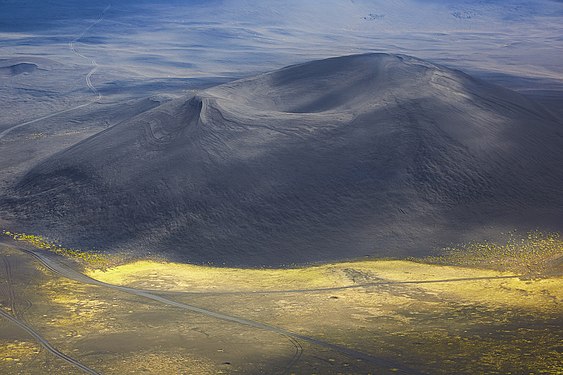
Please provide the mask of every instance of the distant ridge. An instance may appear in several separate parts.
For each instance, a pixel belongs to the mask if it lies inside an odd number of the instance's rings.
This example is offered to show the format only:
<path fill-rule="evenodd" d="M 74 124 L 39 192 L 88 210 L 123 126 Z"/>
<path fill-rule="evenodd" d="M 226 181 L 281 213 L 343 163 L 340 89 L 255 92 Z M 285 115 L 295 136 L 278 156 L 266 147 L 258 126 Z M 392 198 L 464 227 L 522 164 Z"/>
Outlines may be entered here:
<path fill-rule="evenodd" d="M 31 63 L 18 63 L 12 65 L 4 66 L 0 66 L 0 77 L 4 76 L 7 77 L 15 76 L 21 74 L 28 74 L 33 72 L 38 69 L 38 65 Z"/>
<path fill-rule="evenodd" d="M 561 121 L 517 93 L 475 79 L 463 73 L 407 56 L 382 54 L 365 54 L 313 61 L 207 89 L 189 97 L 169 102 L 91 137 L 51 157 L 32 169 L 0 203 L 2 210 L 14 216 L 19 228 L 57 238 L 72 246 L 112 249 L 124 248 L 143 253 L 156 251 L 187 262 L 253 266 L 275 266 L 371 256 L 418 256 L 430 253 L 434 247 L 471 239 L 478 239 L 516 228 L 529 229 L 563 230 L 563 129 Z"/>

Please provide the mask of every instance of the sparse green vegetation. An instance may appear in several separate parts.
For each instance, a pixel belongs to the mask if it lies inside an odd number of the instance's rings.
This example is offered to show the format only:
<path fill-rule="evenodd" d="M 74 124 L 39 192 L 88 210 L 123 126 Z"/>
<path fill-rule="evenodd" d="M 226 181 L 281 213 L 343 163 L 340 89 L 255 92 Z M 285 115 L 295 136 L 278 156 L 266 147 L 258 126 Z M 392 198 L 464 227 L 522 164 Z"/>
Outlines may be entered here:
<path fill-rule="evenodd" d="M 531 277 L 542 277 L 562 273 L 563 253 L 563 240 L 558 233 L 544 233 L 535 231 L 519 237 L 515 232 L 509 233 L 508 238 L 504 243 L 486 242 L 472 242 L 458 246 L 445 248 L 441 256 L 427 257 L 421 261 L 428 263 L 490 269 L 511 272 Z"/>
<path fill-rule="evenodd" d="M 64 247 L 56 242 L 48 240 L 41 236 L 22 233 L 16 233 L 5 230 L 2 230 L 2 235 L 10 237 L 14 240 L 25 242 L 39 249 L 43 249 L 57 254 L 69 257 L 82 262 L 90 268 L 103 269 L 116 264 L 115 260 L 108 255 L 90 252 Z"/>

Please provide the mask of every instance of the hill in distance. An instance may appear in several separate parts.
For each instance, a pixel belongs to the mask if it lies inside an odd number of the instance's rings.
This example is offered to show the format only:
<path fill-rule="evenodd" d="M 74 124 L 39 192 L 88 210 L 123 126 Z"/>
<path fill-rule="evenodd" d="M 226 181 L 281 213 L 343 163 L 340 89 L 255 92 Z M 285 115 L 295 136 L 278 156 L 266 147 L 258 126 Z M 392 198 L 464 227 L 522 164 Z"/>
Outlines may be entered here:
<path fill-rule="evenodd" d="M 365 54 L 315 61 L 228 83 L 167 103 L 95 135 L 36 165 L 16 184 L 0 206 L 14 218 L 14 227 L 55 238 L 66 244 L 83 248 L 132 249 L 140 254 L 155 251 L 181 261 L 246 266 L 276 266 L 357 258 L 365 256 L 423 256 L 440 246 L 471 239 L 479 239 L 513 229 L 563 230 L 563 129 L 561 120 L 521 95 L 456 71 L 408 56 L 381 54 Z"/>
<path fill-rule="evenodd" d="M 7 76 L 9 77 L 21 74 L 33 73 L 38 67 L 36 64 L 30 63 L 19 63 L 14 65 L 4 66 L 0 66 L 0 76 Z"/>

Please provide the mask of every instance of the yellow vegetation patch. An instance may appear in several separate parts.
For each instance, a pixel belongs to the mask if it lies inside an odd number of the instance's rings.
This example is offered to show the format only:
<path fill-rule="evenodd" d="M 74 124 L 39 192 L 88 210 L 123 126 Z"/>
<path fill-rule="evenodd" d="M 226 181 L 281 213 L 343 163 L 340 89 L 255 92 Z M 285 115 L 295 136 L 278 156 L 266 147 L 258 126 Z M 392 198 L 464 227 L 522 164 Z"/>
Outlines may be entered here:
<path fill-rule="evenodd" d="M 85 262 L 91 267 L 99 267 L 104 268 L 110 264 L 110 257 L 106 255 L 83 251 L 64 247 L 52 241 L 46 239 L 40 236 L 22 233 L 16 233 L 4 230 L 3 229 L 2 234 L 11 238 L 17 241 L 23 241 L 39 249 L 43 249 L 61 255 L 65 256 Z"/>
<path fill-rule="evenodd" d="M 553 274 L 561 274 L 563 270 L 563 240 L 558 233 L 544 233 L 536 231 L 528 233 L 524 236 L 519 236 L 514 233 L 509 233 L 505 242 L 501 243 L 486 242 L 472 242 L 453 247 L 443 249 L 443 255 L 424 259 L 425 262 L 493 269 L 504 271 L 509 271 L 532 276 L 541 276 Z"/>
<path fill-rule="evenodd" d="M 289 269 L 255 269 L 223 268 L 144 260 L 107 268 L 109 264 L 107 256 L 63 248 L 38 236 L 11 233 L 4 230 L 4 234 L 50 251 L 84 260 L 89 268 L 85 272 L 93 278 L 109 283 L 147 289 L 198 292 L 245 292 L 335 288 L 366 284 L 405 283 L 448 298 L 493 305 L 548 309 L 557 308 L 563 301 L 563 277 L 554 275 L 548 278 L 529 280 L 519 278 L 520 272 L 528 276 L 549 275 L 550 263 L 563 256 L 563 240 L 556 234 L 544 234 L 533 232 L 522 238 L 512 237 L 504 244 L 482 243 L 473 243 L 455 248 L 448 248 L 442 257 L 427 258 L 425 262 L 406 260 L 371 260 L 340 263 Z"/>
<path fill-rule="evenodd" d="M 176 295 L 168 298 L 228 315 L 250 319 L 384 358 L 388 358 L 425 373 L 452 374 L 463 368 L 466 373 L 556 373 L 562 372 L 560 317 L 563 312 L 563 278 L 552 273 L 528 273 L 523 277 L 512 268 L 483 268 L 492 253 L 485 252 L 476 259 L 471 251 L 465 261 L 461 251 L 446 264 L 445 257 L 434 263 L 409 260 L 367 260 L 288 269 L 251 269 L 221 268 L 144 260 L 103 269 L 86 269 L 89 276 L 108 283 L 149 289 L 197 292 L 201 295 Z M 191 318 L 191 313 L 101 287 L 56 277 L 22 289 L 35 299 L 25 318 L 62 350 L 79 357 L 85 353 L 100 353 L 93 356 L 84 356 L 102 373 L 241 373 L 264 372 L 261 363 L 273 363 L 280 358 L 280 348 L 290 348 L 284 337 L 270 338 L 271 333 L 223 322 L 219 324 L 209 317 Z M 512 259 L 532 259 L 525 253 L 539 247 L 533 259 L 542 259 L 540 266 L 561 255 L 557 242 L 532 237 L 524 240 L 527 250 L 512 249 Z M 318 373 L 333 372 L 348 373 L 332 353 L 316 351 L 315 346 L 303 342 L 306 358 L 330 356 L 327 362 L 319 362 Z M 16 373 L 18 348 L 9 348 L 7 362 L 0 361 L 0 373 Z M 296 373 L 312 373 L 307 360 L 301 359 L 290 369 Z M 264 291 L 258 294 L 206 294 L 206 292 L 246 292 Z M 270 295 L 266 291 L 302 291 Z M 245 348 L 246 339 L 257 345 Z"/>
<path fill-rule="evenodd" d="M 518 307 L 547 309 L 560 308 L 563 301 L 563 277 L 559 276 L 534 280 L 522 279 L 513 273 L 463 267 L 446 266 L 418 263 L 407 261 L 382 261 L 380 262 L 361 262 L 354 264 L 357 270 L 369 271 L 374 272 L 377 276 L 389 281 L 404 282 L 421 282 L 412 285 L 424 290 L 457 300 L 468 301 L 492 305 L 502 305 Z"/>
<path fill-rule="evenodd" d="M 250 269 L 218 268 L 172 263 L 165 263 L 150 261 L 140 261 L 112 268 L 105 271 L 93 270 L 88 271 L 89 276 L 108 283 L 153 289 L 200 292 L 210 292 L 214 291 L 231 292 L 286 290 L 342 287 L 360 284 L 372 285 L 403 284 L 419 288 L 448 298 L 498 306 L 502 305 L 526 308 L 552 309 L 560 307 L 563 300 L 563 278 L 557 277 L 533 280 L 522 280 L 512 273 L 470 268 L 417 263 L 410 261 L 384 261 L 373 261 L 350 262 L 294 269 Z"/>
<path fill-rule="evenodd" d="M 221 268 L 175 263 L 170 263 L 151 261 L 138 261 L 104 270 L 89 269 L 86 273 L 91 277 L 111 284 L 128 285 L 153 289 L 176 290 L 211 291 L 243 291 L 316 288 L 341 286 L 347 281 L 331 274 L 329 266 L 312 267 L 293 269 L 255 269 Z"/>
<path fill-rule="evenodd" d="M 99 315 L 107 311 L 109 307 L 109 303 L 107 300 L 94 298 L 84 298 L 85 286 L 74 281 L 61 278 L 57 278 L 46 282 L 42 285 L 41 289 L 45 297 L 52 305 L 51 310 L 57 312 L 57 314 L 49 314 L 49 321 L 47 324 L 53 326 L 78 326 L 79 322 L 85 325 L 95 322 Z"/>
<path fill-rule="evenodd" d="M 18 341 L 8 341 L 0 340 L 0 362 L 11 363 L 16 363 L 26 361 L 32 358 L 39 353 L 40 349 L 40 345 L 34 342 Z"/>

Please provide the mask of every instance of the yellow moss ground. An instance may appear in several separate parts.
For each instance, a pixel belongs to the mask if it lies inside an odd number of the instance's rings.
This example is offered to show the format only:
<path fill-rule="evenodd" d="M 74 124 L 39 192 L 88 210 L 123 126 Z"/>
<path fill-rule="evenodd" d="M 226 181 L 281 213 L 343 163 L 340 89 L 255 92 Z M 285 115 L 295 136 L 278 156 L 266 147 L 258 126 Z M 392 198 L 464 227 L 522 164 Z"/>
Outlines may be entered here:
<path fill-rule="evenodd" d="M 549 306 L 554 306 L 563 302 L 563 277 L 555 276 L 548 278 L 529 280 L 518 277 L 514 273 L 463 267 L 445 266 L 404 261 L 383 261 L 379 262 L 361 262 L 356 265 L 357 270 L 370 270 L 386 280 L 401 282 L 423 281 L 425 283 L 415 284 L 418 288 L 456 299 L 498 306 L 499 305 L 530 308 L 545 308 Z M 443 280 L 443 282 L 427 283 L 435 280 Z"/>
<path fill-rule="evenodd" d="M 243 292 L 344 287 L 349 285 L 381 282 L 410 283 L 420 281 L 419 287 L 427 291 L 458 299 L 488 304 L 535 308 L 542 308 L 563 302 L 563 278 L 554 274 L 549 262 L 563 256 L 563 240 L 556 234 L 530 233 L 520 239 L 513 235 L 504 244 L 484 243 L 471 243 L 455 248 L 445 249 L 444 256 L 428 258 L 424 262 L 404 260 L 373 260 L 339 263 L 290 269 L 256 269 L 222 268 L 146 260 L 136 261 L 109 268 L 112 263 L 109 256 L 64 248 L 39 236 L 15 233 L 4 231 L 4 235 L 29 243 L 34 246 L 84 261 L 87 267 L 86 273 L 93 278 L 109 283 L 149 289 L 201 292 Z M 541 274 L 553 276 L 534 280 L 521 279 L 516 276 L 521 274 L 536 276 Z"/>
<path fill-rule="evenodd" d="M 112 284 L 141 286 L 140 282 L 143 282 L 142 286 L 168 290 L 221 291 L 245 291 L 311 288 L 334 287 L 345 285 L 347 280 L 332 274 L 330 266 L 322 266 L 292 269 L 255 269 L 221 268 L 175 263 L 148 261 L 144 260 L 122 265 L 105 270 L 93 269 L 87 270 L 87 274 L 93 278 Z"/>
<path fill-rule="evenodd" d="M 28 360 L 32 358 L 39 353 L 40 349 L 40 345 L 34 342 L 20 341 L 16 341 L 0 340 L 0 361 L 7 362 L 18 362 Z"/>
<path fill-rule="evenodd" d="M 545 308 L 563 303 L 563 277 L 555 277 L 533 280 L 520 279 L 513 273 L 470 268 L 417 263 L 410 261 L 382 261 L 350 262 L 294 269 L 247 269 L 219 268 L 171 263 L 164 263 L 149 261 L 140 261 L 104 270 L 89 270 L 88 275 L 96 279 L 113 284 L 155 289 L 198 292 L 221 291 L 264 291 L 342 287 L 359 283 L 410 283 L 420 281 L 416 286 L 429 292 L 435 293 L 455 299 L 494 305 L 503 305 L 530 308 Z M 360 276 L 360 280 L 354 280 L 353 276 Z"/>
<path fill-rule="evenodd" d="M 443 249 L 441 256 L 426 257 L 423 261 L 429 263 L 465 266 L 476 268 L 483 268 L 504 271 L 510 271 L 520 274 L 524 274 L 534 277 L 563 273 L 563 240 L 558 233 L 544 233 L 536 231 L 519 236 L 516 232 L 507 233 L 505 242 L 471 242 L 453 247 Z"/>
<path fill-rule="evenodd" d="M 552 273 L 539 278 L 528 272 L 524 278 L 511 268 L 503 270 L 476 267 L 498 251 L 483 250 L 476 263 L 468 262 L 461 251 L 446 264 L 443 258 L 433 263 L 408 260 L 368 260 L 289 269 L 251 269 L 221 268 L 146 260 L 127 263 L 102 270 L 92 267 L 85 272 L 92 277 L 108 283 L 150 289 L 201 292 L 240 292 L 351 287 L 355 288 L 299 293 L 222 295 L 218 294 L 178 295 L 170 298 L 222 313 L 251 319 L 385 358 L 394 358 L 429 373 L 452 374 L 464 367 L 466 373 L 563 373 L 561 365 L 559 318 L 563 310 L 563 278 Z M 103 363 L 98 366 L 105 373 L 180 373 L 180 369 L 190 369 L 195 373 L 218 373 L 226 368 L 223 340 L 234 339 L 227 349 L 240 350 L 242 339 L 246 334 L 266 338 L 268 334 L 250 329 L 240 334 L 240 327 L 212 323 L 205 318 L 186 319 L 185 313 L 164 305 L 151 304 L 119 293 L 57 277 L 29 288 L 28 294 L 45 302 L 33 304 L 33 308 L 43 308 L 30 323 L 42 325 L 42 329 L 58 339 L 58 345 L 96 350 L 98 343 L 118 345 L 119 341 L 145 334 L 153 343 L 158 335 L 161 343 L 171 340 L 171 346 L 154 350 L 141 345 L 135 350 L 104 355 Z M 552 241 L 532 255 L 537 265 L 563 254 L 560 242 Z M 264 352 L 260 344 L 247 350 L 250 358 L 257 363 L 269 363 L 276 358 L 280 346 L 272 346 Z M 174 342 L 179 339 L 188 348 L 199 348 L 207 343 L 208 347 L 196 354 L 181 349 Z M 515 249 L 511 254 L 517 263 L 530 258 L 526 251 Z M 296 363 L 295 373 L 312 373 L 307 366 L 309 359 Z M 241 361 L 241 372 L 259 369 L 248 361 Z M 12 370 L 14 355 L 0 366 Z M 18 347 L 8 353 L 17 353 Z"/>

